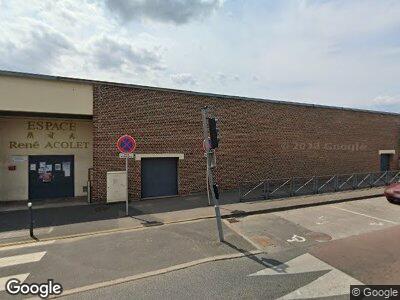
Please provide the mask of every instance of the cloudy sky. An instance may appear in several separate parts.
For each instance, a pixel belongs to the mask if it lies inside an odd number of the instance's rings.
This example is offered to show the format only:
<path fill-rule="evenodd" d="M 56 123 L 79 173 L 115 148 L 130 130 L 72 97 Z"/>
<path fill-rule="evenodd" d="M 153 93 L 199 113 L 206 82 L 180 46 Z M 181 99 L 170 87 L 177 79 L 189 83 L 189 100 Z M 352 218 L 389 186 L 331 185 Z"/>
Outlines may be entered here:
<path fill-rule="evenodd" d="M 40 0 L 0 0 L 0 69 L 113 81 L 271 99 L 400 112 L 400 1 L 395 0 L 210 0 Z"/>

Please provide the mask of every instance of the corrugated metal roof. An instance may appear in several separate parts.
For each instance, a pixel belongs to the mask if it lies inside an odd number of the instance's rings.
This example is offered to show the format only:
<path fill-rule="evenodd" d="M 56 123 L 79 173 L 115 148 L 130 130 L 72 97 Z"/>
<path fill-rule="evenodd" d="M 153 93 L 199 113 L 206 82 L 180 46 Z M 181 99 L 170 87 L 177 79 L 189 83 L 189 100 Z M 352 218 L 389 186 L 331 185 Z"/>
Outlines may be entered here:
<path fill-rule="evenodd" d="M 323 105 L 305 103 L 258 98 L 247 97 L 218 94 L 175 89 L 131 84 L 96 80 L 85 79 L 69 77 L 47 75 L 3 70 L 0 70 L 0 76 L 9 76 L 16 77 L 40 79 L 53 81 L 76 82 L 86 84 L 100 84 L 133 88 L 144 89 L 158 91 L 174 92 L 178 93 L 201 96 L 225 99 L 229 99 L 249 101 L 254 101 L 278 104 L 287 105 L 292 105 L 297 106 L 319 108 L 351 111 L 378 114 L 400 116 L 400 113 L 396 113 L 361 109 Z"/>

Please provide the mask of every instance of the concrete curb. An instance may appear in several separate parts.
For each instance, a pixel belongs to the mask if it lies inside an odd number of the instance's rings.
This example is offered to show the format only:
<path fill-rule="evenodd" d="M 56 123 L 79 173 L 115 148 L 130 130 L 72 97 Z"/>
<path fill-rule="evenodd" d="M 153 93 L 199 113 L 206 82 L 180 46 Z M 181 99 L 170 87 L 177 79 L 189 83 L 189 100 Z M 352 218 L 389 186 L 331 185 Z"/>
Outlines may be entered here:
<path fill-rule="evenodd" d="M 288 205 L 284 205 L 277 207 L 267 208 L 251 210 L 252 211 L 233 210 L 228 213 L 224 212 L 224 208 L 241 204 L 246 205 L 246 202 L 224 205 L 221 206 L 222 213 L 221 216 L 223 219 L 227 219 L 235 217 L 243 217 L 253 215 L 283 211 L 303 208 L 317 206 L 360 200 L 383 196 L 383 192 L 376 193 L 362 196 L 345 198 L 339 199 L 315 201 L 307 203 L 290 205 L 290 201 L 302 199 L 302 197 L 283 198 L 272 200 L 264 200 L 263 203 L 267 202 L 270 203 L 283 202 Z M 59 236 L 49 237 L 36 240 L 32 240 L 32 239 L 8 243 L 0 244 L 0 248 L 26 244 L 56 240 L 61 240 L 101 235 L 146 229 L 159 226 L 169 225 L 215 218 L 215 214 L 206 214 L 202 216 L 167 222 L 160 222 L 160 224 L 149 226 L 144 226 L 146 225 L 109 229 L 105 230 L 81 233 Z M 338 193 L 333 193 L 331 194 L 323 194 L 323 196 L 336 195 Z M 259 200 L 257 203 L 261 203 Z"/>
<path fill-rule="evenodd" d="M 61 298 L 67 296 L 80 293 L 86 292 L 91 290 L 113 286 L 142 279 L 164 274 L 172 272 L 207 263 L 212 262 L 227 260 L 252 256 L 263 253 L 263 251 L 257 250 L 252 250 L 252 251 L 229 254 L 216 256 L 200 259 L 193 261 L 176 265 L 161 269 L 144 273 L 126 277 L 103 282 L 93 284 L 64 291 L 61 295 L 55 296 L 50 296 L 49 299 Z M 37 299 L 36 297 L 28 299 Z"/>
<path fill-rule="evenodd" d="M 340 203 L 352 201 L 361 200 L 384 196 L 380 192 L 379 194 L 375 194 L 357 197 L 324 201 L 311 203 L 300 204 L 289 206 L 285 206 L 273 208 L 263 209 L 251 211 L 245 212 L 247 211 L 241 211 L 233 212 L 228 215 L 222 215 L 223 219 L 234 217 L 241 217 L 260 214 L 266 213 L 270 213 L 284 211 L 297 209 L 309 207 L 320 206 L 324 205 Z"/>
<path fill-rule="evenodd" d="M 15 242 L 0 244 L 0 249 L 14 246 L 30 244 L 37 243 L 41 243 L 56 240 L 74 239 L 75 238 L 88 237 L 98 235 L 100 236 L 114 233 L 134 231 L 141 230 L 145 230 L 154 227 L 162 226 L 167 225 L 171 225 L 181 223 L 194 222 L 206 219 L 214 218 L 216 216 L 210 215 L 212 216 L 204 216 L 204 217 L 188 219 L 170 222 L 166 222 L 159 225 L 147 226 L 142 225 L 140 226 L 127 227 L 110 229 L 106 230 L 97 231 L 82 233 L 67 235 L 51 237 L 34 240 L 30 239 L 31 240 L 26 240 Z"/>

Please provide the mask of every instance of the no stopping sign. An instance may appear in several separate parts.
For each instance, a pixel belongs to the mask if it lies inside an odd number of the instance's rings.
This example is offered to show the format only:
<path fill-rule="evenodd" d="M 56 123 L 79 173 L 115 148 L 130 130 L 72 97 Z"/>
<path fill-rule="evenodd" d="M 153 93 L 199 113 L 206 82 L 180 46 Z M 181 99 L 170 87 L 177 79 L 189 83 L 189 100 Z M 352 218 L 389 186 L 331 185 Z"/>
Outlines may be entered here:
<path fill-rule="evenodd" d="M 128 135 L 122 135 L 118 140 L 116 145 L 118 149 L 121 153 L 132 153 L 136 148 L 136 141 L 132 136 Z"/>

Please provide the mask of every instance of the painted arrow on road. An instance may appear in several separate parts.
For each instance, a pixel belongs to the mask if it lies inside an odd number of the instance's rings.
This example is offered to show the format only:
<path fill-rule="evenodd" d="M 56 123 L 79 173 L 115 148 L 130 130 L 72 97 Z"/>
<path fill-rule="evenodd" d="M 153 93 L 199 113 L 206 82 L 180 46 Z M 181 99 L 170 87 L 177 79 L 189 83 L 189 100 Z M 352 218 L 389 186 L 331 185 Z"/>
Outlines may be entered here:
<path fill-rule="evenodd" d="M 306 253 L 287 262 L 277 265 L 266 263 L 269 267 L 248 276 L 269 276 L 289 274 L 297 274 L 321 271 L 327 271 L 327 273 L 308 284 L 280 298 L 281 299 L 298 299 L 323 297 L 345 295 L 350 293 L 350 285 L 361 285 L 364 284 L 341 271 L 331 266 L 315 257 L 310 254 Z"/>

